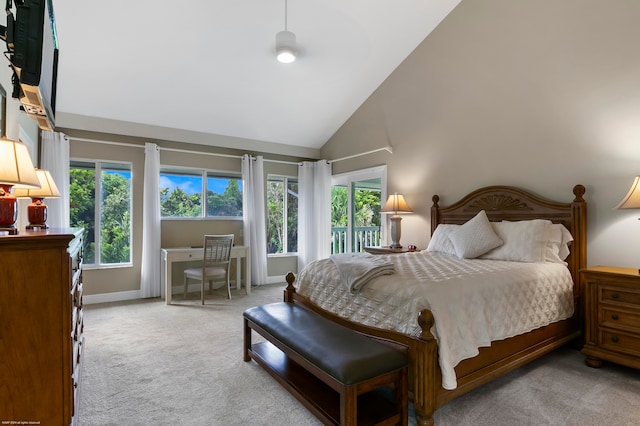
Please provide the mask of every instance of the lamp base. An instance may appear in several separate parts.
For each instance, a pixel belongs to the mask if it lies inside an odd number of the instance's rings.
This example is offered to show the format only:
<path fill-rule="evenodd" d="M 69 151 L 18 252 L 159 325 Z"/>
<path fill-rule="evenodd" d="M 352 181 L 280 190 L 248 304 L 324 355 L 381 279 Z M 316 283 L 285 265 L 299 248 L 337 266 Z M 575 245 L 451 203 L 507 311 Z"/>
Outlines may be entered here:
<path fill-rule="evenodd" d="M 4 235 L 2 234 L 9 235 L 16 235 L 19 233 L 18 229 L 14 226 L 4 226 L 0 227 L 0 235 Z"/>
<path fill-rule="evenodd" d="M 394 215 L 390 217 L 391 224 L 390 229 L 392 243 L 389 248 L 397 249 L 401 249 L 402 247 L 400 243 L 401 231 L 401 223 L 402 217 L 398 215 Z"/>
<path fill-rule="evenodd" d="M 24 228 L 26 229 L 34 231 L 39 231 L 48 229 L 48 225 L 46 223 L 36 224 L 30 223 Z"/>

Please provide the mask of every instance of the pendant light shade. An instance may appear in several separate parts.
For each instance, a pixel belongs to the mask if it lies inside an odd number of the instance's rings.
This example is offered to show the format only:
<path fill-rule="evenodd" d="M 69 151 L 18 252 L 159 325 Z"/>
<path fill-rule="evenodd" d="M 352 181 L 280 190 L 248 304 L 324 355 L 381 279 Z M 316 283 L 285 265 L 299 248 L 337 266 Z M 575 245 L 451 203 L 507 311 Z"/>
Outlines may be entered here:
<path fill-rule="evenodd" d="M 290 63 L 296 60 L 296 37 L 294 33 L 286 30 L 277 33 L 276 38 L 276 53 L 278 61 L 284 63 Z"/>
<path fill-rule="evenodd" d="M 288 16 L 287 13 L 287 0 L 285 0 L 284 31 L 281 31 L 276 34 L 276 56 L 279 62 L 284 63 L 290 63 L 295 61 L 297 53 L 296 42 L 296 37 L 294 33 L 288 30 L 287 25 Z"/>

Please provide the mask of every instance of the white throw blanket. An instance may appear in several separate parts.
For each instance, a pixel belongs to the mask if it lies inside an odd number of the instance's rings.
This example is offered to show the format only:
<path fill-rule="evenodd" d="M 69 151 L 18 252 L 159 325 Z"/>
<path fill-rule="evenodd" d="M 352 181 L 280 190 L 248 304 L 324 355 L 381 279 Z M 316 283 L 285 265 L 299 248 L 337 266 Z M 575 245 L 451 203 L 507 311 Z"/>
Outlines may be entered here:
<path fill-rule="evenodd" d="M 358 293 L 362 287 L 374 278 L 383 275 L 394 274 L 394 265 L 381 257 L 365 253 L 344 253 L 330 256 L 331 260 L 335 265 L 344 284 L 352 294 Z"/>

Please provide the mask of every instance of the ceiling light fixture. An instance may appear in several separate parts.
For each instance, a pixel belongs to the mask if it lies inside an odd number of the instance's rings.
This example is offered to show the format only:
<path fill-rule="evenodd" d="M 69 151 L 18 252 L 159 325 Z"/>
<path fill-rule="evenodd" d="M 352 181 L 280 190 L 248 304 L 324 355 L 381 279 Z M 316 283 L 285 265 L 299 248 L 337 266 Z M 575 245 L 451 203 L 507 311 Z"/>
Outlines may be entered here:
<path fill-rule="evenodd" d="M 296 37 L 294 33 L 287 30 L 287 0 L 285 0 L 285 27 L 284 31 L 281 31 L 276 34 L 276 53 L 278 61 L 282 63 L 290 63 L 295 61 L 297 52 L 296 51 Z"/>

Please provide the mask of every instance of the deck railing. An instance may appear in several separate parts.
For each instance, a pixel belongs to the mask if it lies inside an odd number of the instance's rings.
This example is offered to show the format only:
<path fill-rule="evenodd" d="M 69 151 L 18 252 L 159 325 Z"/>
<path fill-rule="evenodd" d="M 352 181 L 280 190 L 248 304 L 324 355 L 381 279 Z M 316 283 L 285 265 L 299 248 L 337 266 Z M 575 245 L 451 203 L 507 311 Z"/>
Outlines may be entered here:
<path fill-rule="evenodd" d="M 347 237 L 348 227 L 332 227 L 331 232 L 331 254 L 335 254 L 349 252 L 364 252 L 364 247 L 369 246 L 380 246 L 380 226 L 371 226 L 369 227 L 357 227 L 353 228 L 353 234 L 352 241 L 355 246 L 353 251 L 347 247 Z"/>

